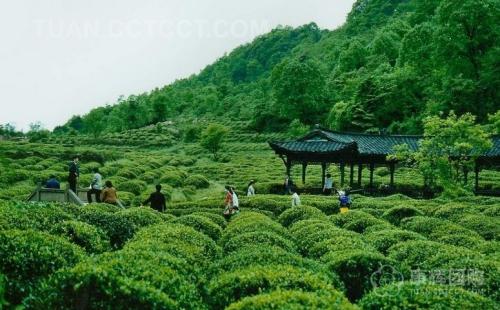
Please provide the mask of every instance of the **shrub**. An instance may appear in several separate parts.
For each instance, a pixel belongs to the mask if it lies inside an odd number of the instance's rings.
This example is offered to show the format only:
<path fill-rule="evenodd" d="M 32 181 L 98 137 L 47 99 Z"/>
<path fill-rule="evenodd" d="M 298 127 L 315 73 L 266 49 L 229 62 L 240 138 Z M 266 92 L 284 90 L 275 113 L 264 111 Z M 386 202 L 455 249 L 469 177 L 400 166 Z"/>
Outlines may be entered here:
<path fill-rule="evenodd" d="M 128 240 L 133 236 L 136 228 L 131 220 L 124 216 L 120 216 L 117 212 L 110 212 L 106 211 L 107 208 L 114 209 L 103 204 L 100 208 L 92 205 L 84 207 L 79 218 L 79 220 L 95 226 L 105 232 L 114 248 L 121 248 L 125 243 Z M 100 210 L 101 208 L 105 210 Z"/>
<path fill-rule="evenodd" d="M 89 224 L 78 221 L 64 221 L 51 228 L 51 234 L 64 237 L 73 243 L 85 249 L 89 253 L 101 253 L 110 249 L 110 243 L 105 233 L 101 230 Z"/>
<path fill-rule="evenodd" d="M 451 234 L 440 236 L 435 240 L 441 243 L 468 248 L 469 249 L 476 249 L 480 248 L 483 244 L 488 243 L 483 240 L 469 235 L 458 233 L 460 234 Z"/>
<path fill-rule="evenodd" d="M 363 250 L 356 250 L 354 251 L 333 252 L 322 257 L 322 259 L 333 272 L 339 275 L 346 288 L 348 298 L 352 301 L 359 299 L 364 294 L 373 288 L 373 283 L 382 283 L 387 280 L 398 280 L 381 268 L 387 267 L 389 272 L 393 270 L 390 268 L 396 268 L 397 264 L 395 260 L 389 259 L 378 253 L 370 252 Z"/>
<path fill-rule="evenodd" d="M 224 217 L 218 214 L 208 212 L 204 212 L 199 211 L 191 213 L 192 215 L 196 215 L 205 217 L 209 219 L 213 222 L 220 226 L 221 228 L 225 228 L 227 224 L 227 223 Z"/>
<path fill-rule="evenodd" d="M 331 252 L 347 251 L 356 250 L 365 250 L 375 252 L 376 250 L 363 241 L 360 237 L 356 237 L 351 235 L 342 235 L 340 234 L 331 238 L 315 243 L 311 248 L 309 252 L 309 256 L 316 258 L 320 258 L 324 255 Z"/>
<path fill-rule="evenodd" d="M 388 257 L 389 257 L 401 263 L 402 267 L 406 267 L 406 270 L 419 268 L 430 269 L 440 268 L 449 262 L 464 257 L 478 258 L 480 255 L 464 248 L 452 246 L 430 241 L 413 240 L 399 243 L 390 248 Z"/>
<path fill-rule="evenodd" d="M 329 272 L 318 262 L 304 258 L 297 254 L 289 252 L 277 246 L 257 245 L 249 245 L 227 255 L 226 255 L 221 259 L 213 263 L 210 267 L 207 273 L 210 277 L 222 273 L 229 272 L 253 266 L 283 265 L 287 265 L 308 270 L 314 272 L 321 272 L 325 273 Z M 339 280 L 336 284 L 342 283 Z"/>
<path fill-rule="evenodd" d="M 116 174 L 116 176 L 126 178 L 124 179 L 132 180 L 137 179 L 141 172 L 140 170 L 130 167 L 129 168 L 123 169 L 119 169 Z"/>
<path fill-rule="evenodd" d="M 413 207 L 407 206 L 397 206 L 388 210 L 383 214 L 383 218 L 393 224 L 398 226 L 400 223 L 402 219 L 410 217 L 418 216 L 422 216 L 423 212 Z"/>
<path fill-rule="evenodd" d="M 152 225 L 164 223 L 165 219 L 162 214 L 150 208 L 143 207 L 141 208 L 131 208 L 117 212 L 116 215 L 125 219 L 134 226 L 134 231 L 138 231 L 141 228 L 146 227 Z"/>
<path fill-rule="evenodd" d="M 203 216 L 197 215 L 185 215 L 187 216 L 182 216 L 173 220 L 174 223 L 181 224 L 192 227 L 198 231 L 203 233 L 208 236 L 214 240 L 218 240 L 222 234 L 222 228 L 208 218 Z"/>
<path fill-rule="evenodd" d="M 218 277 L 213 279 L 207 286 L 208 297 L 210 296 L 212 306 L 216 309 L 222 309 L 232 303 L 242 298 L 268 292 L 279 289 L 284 289 L 288 290 L 299 289 L 306 292 L 336 292 L 326 276 L 319 274 L 315 274 L 289 266 L 257 266 L 222 274 Z"/>
<path fill-rule="evenodd" d="M 53 226 L 62 221 L 73 219 L 73 215 L 69 212 L 75 212 L 74 208 L 64 204 L 52 203 L 35 203 L 11 202 L 11 203 L 0 205 L 0 229 L 17 229 L 24 230 L 29 229 L 47 231 Z"/>
<path fill-rule="evenodd" d="M 48 276 L 63 267 L 69 267 L 75 264 L 83 258 L 84 254 L 82 250 L 77 246 L 62 238 L 45 233 L 31 230 L 0 230 L 0 272 L 7 276 L 6 296 L 9 303 L 16 305 L 22 300 L 41 279 Z"/>
<path fill-rule="evenodd" d="M 153 183 L 158 181 L 161 174 L 155 171 L 148 171 L 139 176 L 139 179 L 147 183 Z"/>
<path fill-rule="evenodd" d="M 316 218 L 320 219 L 322 218 L 326 218 L 325 214 L 320 211 L 319 209 L 311 207 L 305 206 L 301 206 L 293 208 L 284 211 L 278 218 L 278 222 L 280 222 L 283 226 L 288 227 L 294 223 L 301 220 L 312 219 Z"/>
<path fill-rule="evenodd" d="M 263 245 L 276 246 L 284 249 L 290 252 L 294 252 L 295 248 L 294 244 L 289 240 L 284 238 L 277 234 L 271 232 L 265 231 L 254 231 L 232 236 L 229 240 L 223 243 L 223 249 L 226 254 L 240 249 L 250 245 Z"/>
<path fill-rule="evenodd" d="M 329 220 L 336 226 L 343 228 L 349 224 L 356 221 L 360 220 L 373 221 L 381 221 L 369 214 L 362 211 L 354 210 L 350 210 L 349 212 L 336 214 L 329 217 Z"/>
<path fill-rule="evenodd" d="M 497 218 L 490 217 L 482 215 L 466 215 L 458 221 L 459 224 L 467 228 L 475 231 L 482 236 L 485 240 L 500 240 L 500 220 Z"/>
<path fill-rule="evenodd" d="M 191 186 L 195 187 L 196 189 L 207 188 L 210 186 L 210 182 L 209 181 L 205 176 L 197 174 L 189 176 L 184 182 L 184 185 Z"/>
<path fill-rule="evenodd" d="M 161 245 L 164 250 L 168 248 L 172 249 L 172 254 L 182 256 L 189 260 L 193 265 L 205 265 L 220 254 L 220 250 L 212 239 L 190 227 L 178 224 L 162 224 L 148 227 L 143 229 L 137 233 L 127 246 L 127 248 L 134 247 L 143 243 L 154 242 Z"/>
<path fill-rule="evenodd" d="M 127 181 L 120 184 L 118 189 L 123 191 L 132 193 L 136 195 L 140 195 L 142 191 L 143 191 L 147 188 L 146 184 L 142 181 L 136 180 L 130 180 L 132 181 Z"/>
<path fill-rule="evenodd" d="M 427 237 L 434 238 L 438 238 L 446 235 L 455 234 L 462 234 L 467 235 L 481 239 L 481 237 L 478 233 L 455 224 L 449 221 L 430 217 L 416 216 L 417 217 L 408 218 L 403 220 L 401 225 L 404 229 L 413 231 L 421 234 Z"/>
<path fill-rule="evenodd" d="M 182 187 L 183 183 L 184 183 L 184 179 L 182 174 L 176 171 L 166 171 L 168 172 L 164 173 L 160 180 L 161 182 L 169 185 L 173 187 Z"/>
<path fill-rule="evenodd" d="M 372 292 L 366 295 L 360 300 L 359 304 L 363 309 L 370 310 L 411 309 L 471 309 L 494 309 L 495 305 L 492 301 L 474 293 L 466 291 L 458 287 L 441 285 L 429 283 L 404 282 L 402 283 L 396 283 L 377 288 Z"/>
<path fill-rule="evenodd" d="M 258 309 L 262 310 L 281 309 L 326 309 L 340 309 L 358 309 L 354 306 L 340 293 L 336 292 L 330 292 L 326 294 L 321 294 L 299 291 L 282 291 L 280 290 L 269 293 L 244 298 L 240 301 L 232 304 L 226 309 L 231 310 L 249 310 Z"/>
<path fill-rule="evenodd" d="M 128 251 L 122 251 L 104 255 L 89 261 L 82 262 L 73 268 L 59 272 L 26 301 L 28 308 L 37 309 L 68 309 L 85 307 L 91 309 L 162 309 L 201 308 L 201 299 L 194 284 L 187 278 L 173 269 L 170 265 L 172 257 L 150 251 L 134 255 Z"/>
<path fill-rule="evenodd" d="M 384 254 L 387 254 L 389 248 L 398 243 L 407 241 L 412 240 L 425 240 L 426 238 L 414 232 L 401 230 L 383 230 L 371 232 L 365 235 L 367 237 L 364 239 L 378 251 Z"/>

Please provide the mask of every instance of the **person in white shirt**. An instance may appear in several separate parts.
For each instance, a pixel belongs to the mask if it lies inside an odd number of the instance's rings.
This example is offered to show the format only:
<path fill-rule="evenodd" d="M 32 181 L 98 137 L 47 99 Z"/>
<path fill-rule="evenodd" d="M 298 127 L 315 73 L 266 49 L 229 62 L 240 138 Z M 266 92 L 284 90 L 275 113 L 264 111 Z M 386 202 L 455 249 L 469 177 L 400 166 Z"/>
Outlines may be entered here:
<path fill-rule="evenodd" d="M 101 197 L 102 185 L 102 177 L 100 173 L 98 168 L 94 168 L 96 169 L 93 169 L 94 174 L 90 187 L 89 191 L 87 193 L 87 199 L 88 203 L 92 203 L 92 194 L 96 194 L 96 202 L 99 203 L 101 202 L 100 195 Z"/>
<path fill-rule="evenodd" d="M 333 191 L 333 181 L 330 173 L 329 172 L 326 176 L 324 183 L 323 192 L 324 195 L 331 195 Z"/>
<path fill-rule="evenodd" d="M 237 212 L 238 210 L 239 212 L 239 200 L 234 188 L 232 187 L 231 186 L 232 200 L 232 209 Z"/>
<path fill-rule="evenodd" d="M 255 188 L 252 186 L 256 183 L 255 182 L 254 180 L 251 180 L 248 186 L 247 191 L 247 195 L 248 197 L 255 196 Z"/>
<path fill-rule="evenodd" d="M 301 203 L 300 198 L 296 190 L 294 189 L 292 189 L 293 194 L 292 195 L 292 207 L 300 206 Z"/>

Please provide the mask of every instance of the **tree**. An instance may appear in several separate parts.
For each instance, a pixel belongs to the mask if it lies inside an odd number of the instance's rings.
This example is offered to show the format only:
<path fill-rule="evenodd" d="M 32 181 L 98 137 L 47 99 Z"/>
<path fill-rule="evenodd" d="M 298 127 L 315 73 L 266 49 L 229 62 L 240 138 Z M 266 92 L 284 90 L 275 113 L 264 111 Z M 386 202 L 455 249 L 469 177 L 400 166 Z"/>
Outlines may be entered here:
<path fill-rule="evenodd" d="M 51 134 L 48 130 L 44 129 L 42 124 L 40 123 L 42 122 L 34 122 L 36 123 L 32 123 L 29 125 L 30 129 L 27 134 L 27 138 L 28 137 L 30 142 L 36 142 L 46 138 Z"/>
<path fill-rule="evenodd" d="M 222 125 L 213 123 L 208 126 L 202 133 L 200 141 L 200 145 L 209 151 L 214 156 L 214 160 L 218 160 L 218 153 L 222 147 L 223 141 L 225 137 L 229 132 L 228 128 Z"/>
<path fill-rule="evenodd" d="M 403 145 L 395 147 L 395 154 L 388 159 L 405 160 L 412 163 L 419 168 L 423 176 L 426 188 L 433 190 L 439 185 L 443 187 L 449 193 L 458 188 L 467 189 L 471 188 L 461 180 L 465 180 L 465 174 L 472 170 L 475 159 L 491 147 L 492 143 L 488 135 L 480 125 L 475 124 L 476 118 L 472 114 L 468 113 L 458 117 L 452 110 L 447 118 L 443 118 L 436 116 L 427 117 L 424 121 L 424 136 L 418 151 L 414 153 L 409 152 L 408 147 Z"/>
<path fill-rule="evenodd" d="M 90 134 L 96 139 L 101 135 L 106 126 L 107 114 L 105 108 L 98 108 L 93 110 L 89 113 L 83 118 L 84 122 L 84 131 Z"/>
<path fill-rule="evenodd" d="M 280 115 L 290 120 L 298 119 L 305 124 L 315 124 L 318 120 L 318 115 L 324 101 L 325 85 L 325 79 L 319 63 L 304 56 L 297 59 L 286 60 L 275 67 L 272 73 L 271 80 L 275 102 Z"/>

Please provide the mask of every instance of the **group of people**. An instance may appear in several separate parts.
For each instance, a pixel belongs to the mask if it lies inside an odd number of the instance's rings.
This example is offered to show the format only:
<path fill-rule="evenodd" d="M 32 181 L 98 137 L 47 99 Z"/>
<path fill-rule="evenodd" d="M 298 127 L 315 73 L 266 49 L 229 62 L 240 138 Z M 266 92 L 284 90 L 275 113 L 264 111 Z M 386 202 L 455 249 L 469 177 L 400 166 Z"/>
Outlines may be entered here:
<path fill-rule="evenodd" d="M 105 181 L 103 187 L 103 178 L 97 167 L 92 170 L 93 175 L 87 194 L 87 202 L 92 204 L 94 195 L 96 203 L 106 203 L 114 205 L 118 205 L 118 196 L 117 191 L 110 180 Z M 152 193 L 143 203 L 144 206 L 150 204 L 152 208 L 163 213 L 166 209 L 166 197 L 161 191 L 162 187 L 158 184 L 156 187 L 156 192 Z M 76 155 L 71 163 L 70 161 L 68 172 L 69 172 L 68 179 L 69 187 L 76 195 L 77 191 L 77 184 L 80 176 L 79 163 L 79 159 Z M 61 187 L 60 183 L 54 175 L 51 175 L 44 188 L 55 189 L 60 189 Z"/>
<path fill-rule="evenodd" d="M 329 172 L 325 177 L 324 184 L 322 190 L 323 195 L 330 196 L 334 192 L 337 194 L 340 206 L 343 207 L 350 207 L 351 203 L 351 199 L 347 190 L 335 190 L 332 176 Z M 293 207 L 300 206 L 301 202 L 300 197 L 297 191 L 297 189 L 289 175 L 285 175 L 285 179 L 283 185 L 284 195 L 291 195 L 292 199 L 291 203 Z"/>
<path fill-rule="evenodd" d="M 92 196 L 95 195 L 95 199 L 97 203 L 118 204 L 118 196 L 117 191 L 110 180 L 106 181 L 103 186 L 103 178 L 98 168 L 93 168 L 93 176 L 87 194 L 87 200 L 89 204 L 93 202 Z M 225 217 L 229 217 L 240 212 L 239 204 L 239 200 L 234 187 L 230 186 L 225 186 L 225 201 L 224 199 L 225 208 L 223 213 Z M 322 191 L 324 195 L 330 195 L 335 191 L 339 197 L 339 201 L 340 205 L 346 207 L 350 206 L 351 202 L 348 192 L 335 190 L 331 174 L 327 173 Z M 158 184 L 155 192 L 150 195 L 140 206 L 150 204 L 152 208 L 163 213 L 166 209 L 166 196 L 161 192 L 162 186 Z M 75 193 L 77 193 L 77 184 L 80 176 L 79 165 L 79 159 L 77 155 L 69 165 L 69 173 L 68 178 L 69 188 Z M 291 195 L 292 201 L 291 200 L 292 207 L 301 206 L 301 201 L 297 189 L 289 175 L 286 175 L 283 185 L 284 194 Z M 60 183 L 53 174 L 46 183 L 44 187 L 52 189 L 60 189 Z M 247 187 L 247 197 L 255 196 L 255 180 L 251 180 Z"/>

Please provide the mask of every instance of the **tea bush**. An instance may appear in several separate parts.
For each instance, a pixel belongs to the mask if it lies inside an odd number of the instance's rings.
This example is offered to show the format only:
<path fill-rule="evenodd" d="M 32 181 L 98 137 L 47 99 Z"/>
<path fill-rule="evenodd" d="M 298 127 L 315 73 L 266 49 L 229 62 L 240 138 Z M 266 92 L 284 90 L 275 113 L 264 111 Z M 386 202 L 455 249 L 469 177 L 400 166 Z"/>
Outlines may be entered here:
<path fill-rule="evenodd" d="M 496 309 L 494 302 L 474 293 L 466 291 L 457 287 L 428 283 L 407 282 L 391 284 L 377 288 L 372 292 L 364 296 L 359 303 L 362 309 L 373 310 L 406 309 L 458 309 L 464 310 L 483 309 Z"/>
<path fill-rule="evenodd" d="M 74 213 L 78 212 L 74 206 L 56 203 L 32 203 L 11 202 L 0 204 L 0 229 L 14 229 L 27 230 L 25 229 L 41 230 L 45 231 L 48 230 L 54 225 L 62 221 L 74 219 Z"/>
<path fill-rule="evenodd" d="M 204 216 L 198 215 L 187 215 L 179 217 L 173 220 L 173 223 L 182 224 L 193 228 L 198 231 L 203 233 L 211 238 L 216 241 L 221 237 L 222 233 L 222 228 L 215 223 L 210 219 Z"/>
<path fill-rule="evenodd" d="M 291 290 L 295 289 L 307 292 L 323 292 L 327 293 L 331 292 L 336 293 L 335 288 L 331 285 L 329 280 L 326 276 L 309 272 L 289 266 L 257 266 L 222 274 L 218 277 L 213 279 L 207 286 L 207 292 L 210 297 L 212 306 L 217 309 L 222 309 L 232 303 L 246 297 L 268 292 L 279 289 L 284 290 Z"/>
<path fill-rule="evenodd" d="M 326 215 L 318 209 L 313 207 L 303 206 L 299 206 L 287 210 L 282 213 L 278 218 L 278 222 L 279 222 L 285 227 L 289 227 L 294 223 L 301 220 L 312 219 L 317 218 L 321 219 L 322 218 L 326 219 Z"/>
<path fill-rule="evenodd" d="M 335 252 L 355 250 L 364 250 L 374 252 L 376 252 L 376 249 L 364 242 L 362 238 L 347 234 L 345 235 L 340 234 L 321 241 L 315 243 L 311 248 L 309 252 L 309 256 L 315 258 L 320 258 L 325 255 L 331 252 Z"/>
<path fill-rule="evenodd" d="M 171 257 L 160 254 L 147 253 L 130 257 L 130 252 L 125 251 L 104 255 L 91 260 L 82 262 L 73 268 L 60 271 L 26 301 L 28 309 L 56 309 L 80 307 L 84 305 L 92 309 L 121 309 L 140 308 L 165 309 L 191 308 L 201 308 L 201 298 L 194 284 L 187 278 L 168 265 Z"/>
<path fill-rule="evenodd" d="M 88 206 L 84 207 L 79 217 L 79 220 L 87 223 L 101 229 L 105 232 L 109 239 L 113 248 L 121 248 L 125 243 L 128 240 L 133 236 L 136 228 L 130 218 L 126 216 L 121 216 L 117 211 L 118 207 L 102 204 L 98 207 L 94 206 Z M 115 210 L 111 212 L 107 210 Z"/>
<path fill-rule="evenodd" d="M 7 276 L 6 295 L 7 301 L 12 304 L 19 304 L 22 299 L 37 285 L 40 280 L 48 276 L 63 267 L 71 267 L 81 260 L 84 256 L 83 250 L 79 247 L 60 237 L 54 236 L 47 233 L 30 230 L 0 230 L 0 272 Z"/>
<path fill-rule="evenodd" d="M 89 224 L 78 221 L 64 221 L 52 227 L 50 231 L 51 234 L 63 237 L 67 239 L 71 242 L 85 249 L 89 253 L 101 253 L 110 250 L 110 243 L 108 238 L 103 231 Z"/>
<path fill-rule="evenodd" d="M 376 252 L 370 252 L 363 250 L 332 252 L 323 256 L 322 260 L 334 273 L 338 274 L 340 278 L 344 283 L 347 293 L 347 297 L 352 301 L 357 300 L 373 288 L 373 283 L 380 283 L 386 280 L 398 280 L 394 278 L 383 278 L 388 275 L 382 270 L 385 266 L 397 269 L 398 265 L 397 261 L 386 257 Z"/>
<path fill-rule="evenodd" d="M 384 254 L 387 254 L 389 248 L 398 243 L 407 241 L 412 240 L 426 240 L 426 238 L 414 232 L 401 230 L 383 230 L 379 231 L 375 231 L 367 234 L 365 234 L 365 240 L 378 251 Z"/>
<path fill-rule="evenodd" d="M 288 265 L 315 272 L 326 272 L 326 270 L 319 262 L 304 258 L 297 254 L 289 252 L 281 247 L 266 245 L 248 245 L 240 249 L 225 256 L 211 265 L 207 274 L 210 275 L 243 269 L 252 266 L 283 265 Z"/>
<path fill-rule="evenodd" d="M 287 290 L 279 290 L 269 293 L 244 298 L 240 301 L 232 304 L 225 309 L 230 310 L 248 310 L 259 309 L 263 310 L 280 309 L 304 309 L 302 310 L 311 309 L 340 310 L 354 310 L 358 308 L 350 303 L 342 294 L 336 292 L 320 293 L 320 294 L 308 292 Z"/>
<path fill-rule="evenodd" d="M 226 227 L 227 223 L 225 218 L 221 215 L 213 213 L 207 212 L 197 211 L 190 214 L 195 215 L 196 215 L 205 217 L 209 219 L 213 222 L 217 224 L 219 227 L 224 228 Z"/>
<path fill-rule="evenodd" d="M 277 234 L 271 232 L 265 231 L 254 231 L 231 236 L 231 238 L 223 243 L 223 249 L 226 254 L 233 252 L 250 245 L 261 245 L 276 246 L 281 248 L 290 252 L 295 252 L 295 245 L 289 240 Z"/>
<path fill-rule="evenodd" d="M 488 240 L 500 240 L 500 219 L 486 216 L 482 215 L 467 215 L 458 220 L 458 224 L 475 231 L 485 239 Z"/>
<path fill-rule="evenodd" d="M 146 188 L 146 183 L 142 181 L 136 180 L 130 180 L 132 181 L 128 181 L 120 183 L 118 188 L 121 192 L 123 189 L 123 191 L 132 193 L 136 195 L 140 195 Z"/>
<path fill-rule="evenodd" d="M 185 185 L 192 186 L 198 189 L 204 188 L 208 188 L 210 186 L 210 182 L 209 181 L 205 176 L 197 174 L 193 175 L 190 175 L 184 182 Z"/>
<path fill-rule="evenodd" d="M 185 254 L 185 257 L 189 258 L 189 261 L 195 265 L 204 265 L 209 263 L 212 259 L 216 258 L 220 254 L 220 250 L 213 240 L 204 234 L 197 231 L 190 227 L 178 224 L 162 224 L 148 227 L 141 230 L 137 233 L 127 246 L 129 248 L 151 241 L 163 246 L 163 248 L 170 248 L 175 251 L 174 254 Z"/>
<path fill-rule="evenodd" d="M 417 216 L 424 216 L 423 212 L 413 207 L 405 206 L 396 206 L 384 212 L 383 217 L 383 218 L 389 222 L 394 225 L 399 226 L 400 222 L 405 218 Z"/>

